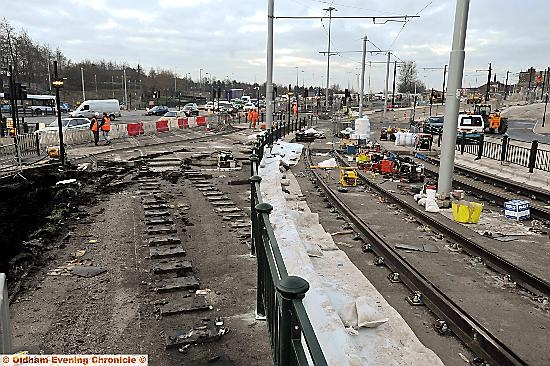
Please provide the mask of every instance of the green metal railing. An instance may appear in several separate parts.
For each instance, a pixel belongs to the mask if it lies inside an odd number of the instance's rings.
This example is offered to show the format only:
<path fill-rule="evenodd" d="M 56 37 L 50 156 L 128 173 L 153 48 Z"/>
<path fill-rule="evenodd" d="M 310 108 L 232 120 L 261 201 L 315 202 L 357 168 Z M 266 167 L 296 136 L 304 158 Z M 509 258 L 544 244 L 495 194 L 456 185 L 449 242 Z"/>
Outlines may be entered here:
<path fill-rule="evenodd" d="M 293 121 L 281 121 L 259 138 L 254 145 L 253 152 L 250 157 L 251 167 L 251 201 L 252 238 L 251 253 L 257 257 L 257 297 L 256 310 L 258 319 L 266 319 L 269 332 L 274 364 L 282 366 L 291 365 L 309 365 L 308 358 L 312 361 L 314 365 L 327 365 L 327 363 L 302 301 L 309 289 L 309 284 L 305 279 L 295 276 L 289 276 L 286 268 L 272 227 L 270 223 L 269 216 L 273 209 L 271 205 L 262 201 L 260 186 L 262 178 L 258 174 L 259 164 L 263 158 L 264 150 L 272 146 L 274 141 L 306 126 L 308 121 L 304 118 Z M 304 349 L 302 340 L 307 345 Z"/>

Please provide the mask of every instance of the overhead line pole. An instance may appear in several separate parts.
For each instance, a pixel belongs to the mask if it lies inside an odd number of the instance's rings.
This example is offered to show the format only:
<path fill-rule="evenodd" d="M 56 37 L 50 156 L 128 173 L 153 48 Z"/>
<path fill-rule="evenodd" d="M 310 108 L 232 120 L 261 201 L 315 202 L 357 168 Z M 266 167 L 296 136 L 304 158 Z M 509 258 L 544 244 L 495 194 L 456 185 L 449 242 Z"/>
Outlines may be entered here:
<path fill-rule="evenodd" d="M 368 39 L 366 35 L 363 39 L 363 50 L 361 68 L 360 92 L 359 103 L 359 118 L 362 118 L 363 114 L 364 89 L 365 68 L 367 49 L 367 43 Z"/>
<path fill-rule="evenodd" d="M 274 0 L 268 0 L 268 17 L 267 52 L 267 69 L 266 92 L 266 127 L 268 130 L 272 128 L 273 122 L 273 105 L 274 101 L 273 88 L 273 31 L 274 9 Z"/>
<path fill-rule="evenodd" d="M 383 118 L 384 123 L 386 119 L 387 106 L 388 86 L 389 79 L 390 65 L 391 52 L 387 51 L 386 74 L 385 84 L 384 95 L 384 100 Z"/>
<path fill-rule="evenodd" d="M 462 86 L 465 52 L 465 44 L 468 16 L 470 0 L 457 0 L 456 5 L 452 50 L 450 54 L 448 89 L 447 102 L 445 105 L 444 125 L 442 138 L 440 158 L 440 164 L 438 182 L 438 193 L 442 196 L 447 197 L 452 188 L 457 130 L 460 101 L 460 96 L 459 91 Z"/>
<path fill-rule="evenodd" d="M 327 60 L 327 66 L 326 85 L 326 89 L 325 106 L 328 113 L 329 103 L 329 90 L 330 60 L 331 52 L 330 54 L 331 38 L 331 27 L 332 15 L 332 11 L 337 10 L 337 9 L 331 6 L 331 7 L 323 9 L 324 10 L 329 12 L 328 38 Z"/>
<path fill-rule="evenodd" d="M 393 108 L 395 101 L 395 95 L 396 79 L 397 61 L 395 61 L 393 75 L 393 80 L 392 97 L 392 108 Z"/>

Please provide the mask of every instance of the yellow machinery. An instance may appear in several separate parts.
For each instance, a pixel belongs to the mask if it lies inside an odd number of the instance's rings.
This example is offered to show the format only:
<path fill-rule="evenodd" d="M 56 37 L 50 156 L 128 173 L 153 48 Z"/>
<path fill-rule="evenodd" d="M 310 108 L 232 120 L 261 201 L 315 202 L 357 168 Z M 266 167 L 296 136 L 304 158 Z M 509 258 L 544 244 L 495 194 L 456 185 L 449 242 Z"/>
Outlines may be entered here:
<path fill-rule="evenodd" d="M 469 93 L 467 97 L 466 102 L 468 104 L 478 104 L 482 102 L 482 97 L 480 93 Z"/>
<path fill-rule="evenodd" d="M 483 104 L 479 104 L 474 106 L 474 113 L 482 116 L 484 120 L 485 124 L 486 132 L 502 134 L 506 132 L 508 128 L 508 122 L 507 118 L 501 116 L 498 110 L 492 112 L 490 105 Z"/>
<path fill-rule="evenodd" d="M 361 152 L 363 153 L 358 154 L 356 158 L 356 160 L 358 168 L 363 169 L 364 167 L 371 159 L 370 155 L 366 152 Z"/>
<path fill-rule="evenodd" d="M 340 170 L 340 184 L 342 187 L 357 186 L 358 174 L 356 169 L 351 167 L 344 167 L 344 168 Z"/>

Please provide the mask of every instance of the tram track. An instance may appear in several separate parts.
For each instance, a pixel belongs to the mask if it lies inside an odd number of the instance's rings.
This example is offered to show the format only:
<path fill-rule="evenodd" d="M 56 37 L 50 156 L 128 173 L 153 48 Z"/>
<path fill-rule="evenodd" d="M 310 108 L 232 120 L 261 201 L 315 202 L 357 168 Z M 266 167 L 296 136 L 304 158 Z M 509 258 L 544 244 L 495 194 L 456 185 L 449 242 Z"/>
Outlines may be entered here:
<path fill-rule="evenodd" d="M 458 187 L 472 192 L 476 195 L 494 201 L 501 206 L 507 201 L 518 199 L 518 196 L 530 201 L 530 209 L 532 217 L 545 221 L 550 222 L 550 192 L 535 187 L 531 187 L 506 179 L 502 179 L 482 172 L 476 171 L 455 165 L 454 185 Z M 427 175 L 433 178 L 437 178 L 439 167 L 439 160 L 431 157 L 426 160 L 422 161 Z"/>
<path fill-rule="evenodd" d="M 394 272 L 399 273 L 399 277 L 411 291 L 420 291 L 424 302 L 434 314 L 445 321 L 451 330 L 463 342 L 477 354 L 493 364 L 500 365 L 523 365 L 527 363 L 452 300 L 432 282 L 417 270 L 375 231 L 356 214 L 327 184 L 316 171 L 312 169 L 316 181 L 330 199 L 343 215 L 347 216 L 358 232 L 372 243 L 372 249 L 378 256 L 383 258 L 385 264 Z M 459 233 L 452 238 L 463 244 L 464 238 L 468 243 L 462 247 L 471 255 L 479 256 L 489 263 L 493 268 L 498 264 L 499 272 L 503 272 L 502 268 L 509 270 L 514 273 L 514 278 L 522 277 L 526 282 L 525 287 L 529 289 L 532 285 L 548 293 L 548 283 L 529 274 L 494 254 L 477 246 L 468 238 L 461 237 Z M 407 202 L 398 199 L 388 191 L 362 176 L 363 180 L 383 196 L 397 203 L 409 212 L 423 221 L 438 228 L 443 234 L 451 236 L 448 229 L 444 231 L 441 225 L 437 225 L 437 220 L 416 215 L 418 210 L 411 210 Z M 306 153 L 307 164 L 312 165 L 309 148 Z M 344 161 L 339 157 L 341 162 L 346 165 Z M 470 249 L 468 244 L 474 244 Z"/>

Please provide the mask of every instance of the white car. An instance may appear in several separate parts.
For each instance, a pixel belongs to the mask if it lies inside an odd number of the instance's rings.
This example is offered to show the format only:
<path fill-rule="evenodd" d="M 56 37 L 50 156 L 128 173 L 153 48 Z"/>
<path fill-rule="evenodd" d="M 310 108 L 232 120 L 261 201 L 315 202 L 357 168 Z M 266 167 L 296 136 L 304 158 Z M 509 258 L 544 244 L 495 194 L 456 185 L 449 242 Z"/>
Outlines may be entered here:
<path fill-rule="evenodd" d="M 255 109 L 257 107 L 251 102 L 249 102 L 245 104 L 243 108 L 245 112 L 246 111 L 247 111 Z"/>
<path fill-rule="evenodd" d="M 70 129 L 70 130 L 75 129 L 89 129 L 91 121 L 87 118 L 64 118 L 61 120 L 64 131 Z M 35 133 L 40 133 L 50 131 L 58 131 L 58 121 L 54 120 L 44 128 L 35 131 Z"/>
<path fill-rule="evenodd" d="M 212 102 L 207 102 L 204 107 L 205 110 L 207 111 L 214 110 L 214 103 Z"/>

